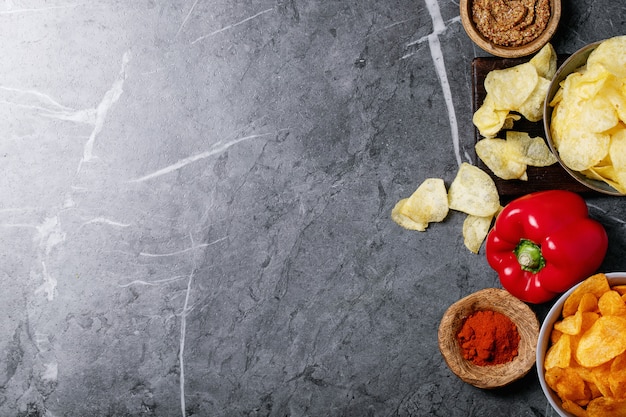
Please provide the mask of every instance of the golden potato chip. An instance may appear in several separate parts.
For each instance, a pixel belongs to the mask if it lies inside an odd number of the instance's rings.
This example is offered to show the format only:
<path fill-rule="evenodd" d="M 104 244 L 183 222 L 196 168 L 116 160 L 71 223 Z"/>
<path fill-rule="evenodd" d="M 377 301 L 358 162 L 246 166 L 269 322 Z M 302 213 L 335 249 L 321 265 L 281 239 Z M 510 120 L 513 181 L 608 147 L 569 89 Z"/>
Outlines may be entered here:
<path fill-rule="evenodd" d="M 595 312 L 598 308 L 598 298 L 592 293 L 584 293 L 580 299 L 578 304 L 577 311 L 588 312 Z"/>
<path fill-rule="evenodd" d="M 578 310 L 575 314 L 564 318 L 560 321 L 554 324 L 554 328 L 560 331 L 565 334 L 572 335 L 576 335 L 581 332 L 582 322 L 582 311 Z"/>
<path fill-rule="evenodd" d="M 554 164 L 558 161 L 542 137 L 531 137 L 528 133 L 524 132 L 508 131 L 506 135 L 506 141 L 513 150 L 511 152 L 515 154 L 515 158 L 519 161 L 531 166 L 544 167 Z"/>
<path fill-rule="evenodd" d="M 617 291 L 610 290 L 606 292 L 599 298 L 598 303 L 598 307 L 601 315 L 604 316 L 621 315 L 626 317 L 626 305 Z M 626 328 L 623 330 L 626 331 Z"/>
<path fill-rule="evenodd" d="M 621 295 L 622 295 L 626 294 L 626 285 L 615 285 L 610 288 L 615 291 L 616 291 Z"/>
<path fill-rule="evenodd" d="M 595 322 L 589 330 L 582 335 L 575 352 L 575 358 L 578 363 L 583 366 L 592 367 L 600 365 L 609 361 L 626 350 L 626 318 L 618 316 L 602 316 Z"/>
<path fill-rule="evenodd" d="M 507 180 L 512 179 L 518 179 L 527 180 L 526 172 L 527 164 L 519 161 L 510 151 L 511 149 L 506 140 L 497 138 L 486 138 L 478 141 L 475 146 L 476 154 L 497 177 Z"/>
<path fill-rule="evenodd" d="M 626 400 L 621 400 L 603 397 L 599 397 L 589 402 L 586 409 L 588 417 L 622 417 L 626 416 Z"/>
<path fill-rule="evenodd" d="M 626 399 L 626 353 L 622 353 L 615 358 L 612 362 L 608 379 L 610 388 L 612 395 L 616 398 L 622 399 Z"/>
<path fill-rule="evenodd" d="M 485 137 L 495 137 L 500 130 L 507 127 L 512 127 L 513 120 L 521 118 L 519 116 L 511 115 L 509 110 L 497 110 L 491 96 L 487 95 L 482 105 L 474 114 L 472 119 L 474 124 L 478 129 L 480 134 Z"/>
<path fill-rule="evenodd" d="M 448 198 L 449 208 L 455 210 L 480 217 L 486 217 L 491 216 L 497 212 L 501 206 L 497 189 L 493 180 L 486 172 L 477 167 L 467 163 L 462 163 L 456 176 L 449 188 L 448 193 Z"/>
<path fill-rule="evenodd" d="M 543 116 L 543 105 L 545 98 L 550 86 L 550 80 L 539 76 L 535 88 L 531 94 L 522 104 L 517 107 L 512 109 L 520 113 L 528 120 L 532 122 L 536 122 L 541 120 Z"/>
<path fill-rule="evenodd" d="M 530 63 L 536 68 L 537 74 L 541 77 L 551 80 L 554 76 L 557 70 L 557 55 L 555 50 L 551 44 L 547 43 L 544 47 L 541 48 L 533 58 L 531 58 Z"/>
<path fill-rule="evenodd" d="M 577 417 L 587 417 L 587 411 L 577 404 L 575 402 L 567 400 L 562 403 L 562 406 L 564 410 L 568 412 Z"/>
<path fill-rule="evenodd" d="M 604 158 L 609 153 L 610 141 L 611 137 L 608 134 L 592 132 L 587 129 L 576 128 L 576 125 L 572 124 L 572 126 L 566 134 L 561 137 L 558 149 L 559 155 L 566 166 L 576 171 L 582 171 L 594 166 Z M 590 119 L 588 123 L 593 123 Z"/>
<path fill-rule="evenodd" d="M 609 378 L 611 366 L 611 361 L 593 368 L 589 368 L 590 374 L 597 389 L 603 397 L 611 397 L 612 393 L 610 387 Z"/>
<path fill-rule="evenodd" d="M 587 278 L 576 287 L 564 302 L 562 313 L 563 317 L 566 317 L 575 314 L 578 309 L 579 304 L 585 293 L 590 293 L 598 298 L 605 292 L 610 290 L 609 284 L 605 274 L 599 273 Z"/>
<path fill-rule="evenodd" d="M 626 51 L 626 36 L 617 36 L 601 42 L 598 46 L 590 55 L 587 61 L 587 67 L 593 67 L 597 65 L 601 65 L 607 68 L 611 72 L 622 78 L 626 77 L 626 54 L 623 52 Z"/>
<path fill-rule="evenodd" d="M 568 367 L 564 368 L 552 368 L 555 369 L 563 369 L 556 379 L 555 386 L 555 390 L 563 401 L 572 401 L 578 404 L 587 404 L 591 399 L 591 392 L 587 385 L 577 372 L 571 368 Z"/>
<path fill-rule="evenodd" d="M 401 226 L 410 230 L 425 231 L 430 222 L 439 222 L 445 219 L 449 211 L 447 194 L 445 185 L 442 179 L 434 178 L 429 178 L 424 181 L 409 198 L 400 200 L 393 209 L 391 216 L 394 221 Z"/>
<path fill-rule="evenodd" d="M 529 62 L 503 69 L 490 71 L 485 78 L 484 85 L 487 95 L 491 95 L 495 109 L 498 110 L 513 110 L 519 108 L 530 96 L 534 91 L 539 78 L 536 67 Z"/>
<path fill-rule="evenodd" d="M 570 362 L 572 355 L 570 340 L 570 336 L 567 334 L 562 334 L 559 338 L 557 342 L 550 347 L 547 352 L 545 358 L 544 366 L 546 370 L 557 367 L 560 368 L 565 368 L 570 366 Z"/>
<path fill-rule="evenodd" d="M 468 215 L 467 216 L 463 224 L 463 234 L 465 246 L 473 253 L 478 253 L 490 229 L 494 215 L 483 217 Z"/>

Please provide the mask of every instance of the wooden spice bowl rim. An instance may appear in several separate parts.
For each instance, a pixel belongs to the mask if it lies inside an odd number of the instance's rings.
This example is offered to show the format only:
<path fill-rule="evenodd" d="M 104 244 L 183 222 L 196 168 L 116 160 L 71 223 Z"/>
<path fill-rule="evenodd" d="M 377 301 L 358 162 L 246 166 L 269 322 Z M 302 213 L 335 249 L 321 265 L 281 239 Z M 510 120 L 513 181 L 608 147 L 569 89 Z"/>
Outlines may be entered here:
<path fill-rule="evenodd" d="M 539 323 L 535 314 L 529 306 L 503 289 L 489 288 L 474 293 L 461 299 L 450 306 L 443 315 L 438 332 L 438 340 L 440 352 L 451 371 L 463 381 L 479 388 L 488 389 L 503 387 L 525 376 L 535 364 L 537 343 L 539 334 Z M 503 364 L 483 366 L 476 365 L 463 358 L 457 336 L 465 319 L 473 313 L 481 310 L 489 310 L 501 313 L 510 318 L 517 327 L 520 338 L 518 349 L 518 354 L 512 361 Z"/>
<path fill-rule="evenodd" d="M 483 36 L 478 30 L 472 19 L 472 6 L 473 0 L 460 0 L 460 15 L 462 24 L 467 34 L 473 42 L 486 52 L 499 57 L 506 58 L 515 58 L 528 56 L 538 51 L 550 41 L 554 35 L 558 27 L 561 15 L 561 0 L 549 0 L 551 11 L 547 26 L 539 37 L 528 43 L 517 47 L 508 47 L 495 44 Z"/>

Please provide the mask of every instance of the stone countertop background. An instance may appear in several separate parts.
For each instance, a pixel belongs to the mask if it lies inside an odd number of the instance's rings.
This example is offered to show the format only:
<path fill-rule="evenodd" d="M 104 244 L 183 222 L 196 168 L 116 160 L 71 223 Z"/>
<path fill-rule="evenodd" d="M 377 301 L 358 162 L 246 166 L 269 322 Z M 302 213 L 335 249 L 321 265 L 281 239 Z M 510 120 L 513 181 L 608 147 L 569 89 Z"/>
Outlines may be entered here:
<path fill-rule="evenodd" d="M 556 416 L 541 392 L 535 371 L 508 388 L 487 392 L 463 383 L 450 372 L 437 349 L 437 328 L 445 308 L 465 295 L 500 283 L 481 253 L 474 256 L 462 245 L 463 214 L 454 212 L 424 233 L 404 231 L 389 219 L 392 206 L 430 176 L 452 181 L 461 162 L 473 162 L 473 127 L 471 121 L 471 60 L 487 54 L 473 46 L 460 24 L 458 2 L 442 0 L 248 1 L 202 0 L 79 1 L 75 0 L 7 0 L 0 4 L 0 165 L 0 415 L 28 417 L 115 416 Z M 553 42 L 558 53 L 570 53 L 590 42 L 625 33 L 626 7 L 616 0 L 563 0 L 563 19 Z M 622 198 L 588 197 L 591 215 L 606 226 L 611 245 L 602 270 L 626 270 L 626 207 Z M 535 308 L 541 320 L 549 305 Z"/>

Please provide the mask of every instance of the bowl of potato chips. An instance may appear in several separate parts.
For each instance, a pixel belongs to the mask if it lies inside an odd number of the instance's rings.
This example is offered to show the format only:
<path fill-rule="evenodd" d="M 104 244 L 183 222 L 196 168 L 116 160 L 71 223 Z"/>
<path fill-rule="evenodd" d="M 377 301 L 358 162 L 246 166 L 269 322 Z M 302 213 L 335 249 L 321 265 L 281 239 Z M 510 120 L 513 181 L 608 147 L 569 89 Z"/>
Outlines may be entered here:
<path fill-rule="evenodd" d="M 544 104 L 543 117 L 546 139 L 550 148 L 563 168 L 575 179 L 592 190 L 609 195 L 626 195 L 626 91 L 623 87 L 626 82 L 626 36 L 619 36 L 587 45 L 573 54 L 560 66 L 551 82 Z"/>
<path fill-rule="evenodd" d="M 563 417 L 626 416 L 626 271 L 593 275 L 561 296 L 548 313 L 541 327 L 537 347 L 536 367 L 542 389 L 553 408 Z"/>

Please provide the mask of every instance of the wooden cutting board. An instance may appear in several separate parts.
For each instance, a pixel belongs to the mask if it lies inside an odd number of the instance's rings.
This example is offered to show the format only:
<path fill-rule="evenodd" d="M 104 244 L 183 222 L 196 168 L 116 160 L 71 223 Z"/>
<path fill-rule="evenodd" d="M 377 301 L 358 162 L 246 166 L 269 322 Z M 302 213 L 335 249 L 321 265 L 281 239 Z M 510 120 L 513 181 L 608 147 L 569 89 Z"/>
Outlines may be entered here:
<path fill-rule="evenodd" d="M 514 180 L 504 180 L 497 177 L 488 169 L 480 159 L 476 157 L 476 165 L 491 175 L 495 182 L 500 195 L 504 197 L 513 197 L 532 192 L 553 189 L 560 189 L 583 193 L 592 193 L 589 189 L 574 179 L 557 163 L 548 167 L 527 167 L 528 181 Z M 472 105 L 474 113 L 481 106 L 486 95 L 484 84 L 485 78 L 490 71 L 507 68 L 528 61 L 530 58 L 511 58 L 479 57 L 472 60 L 472 76 L 473 90 Z M 545 139 L 545 133 L 542 121 L 531 122 L 523 118 L 514 123 L 513 130 L 527 132 L 533 137 L 539 136 Z M 483 138 L 474 126 L 474 138 L 475 142 Z M 559 56 L 558 62 L 559 66 L 568 56 Z M 504 138 L 504 131 L 498 137 Z"/>

